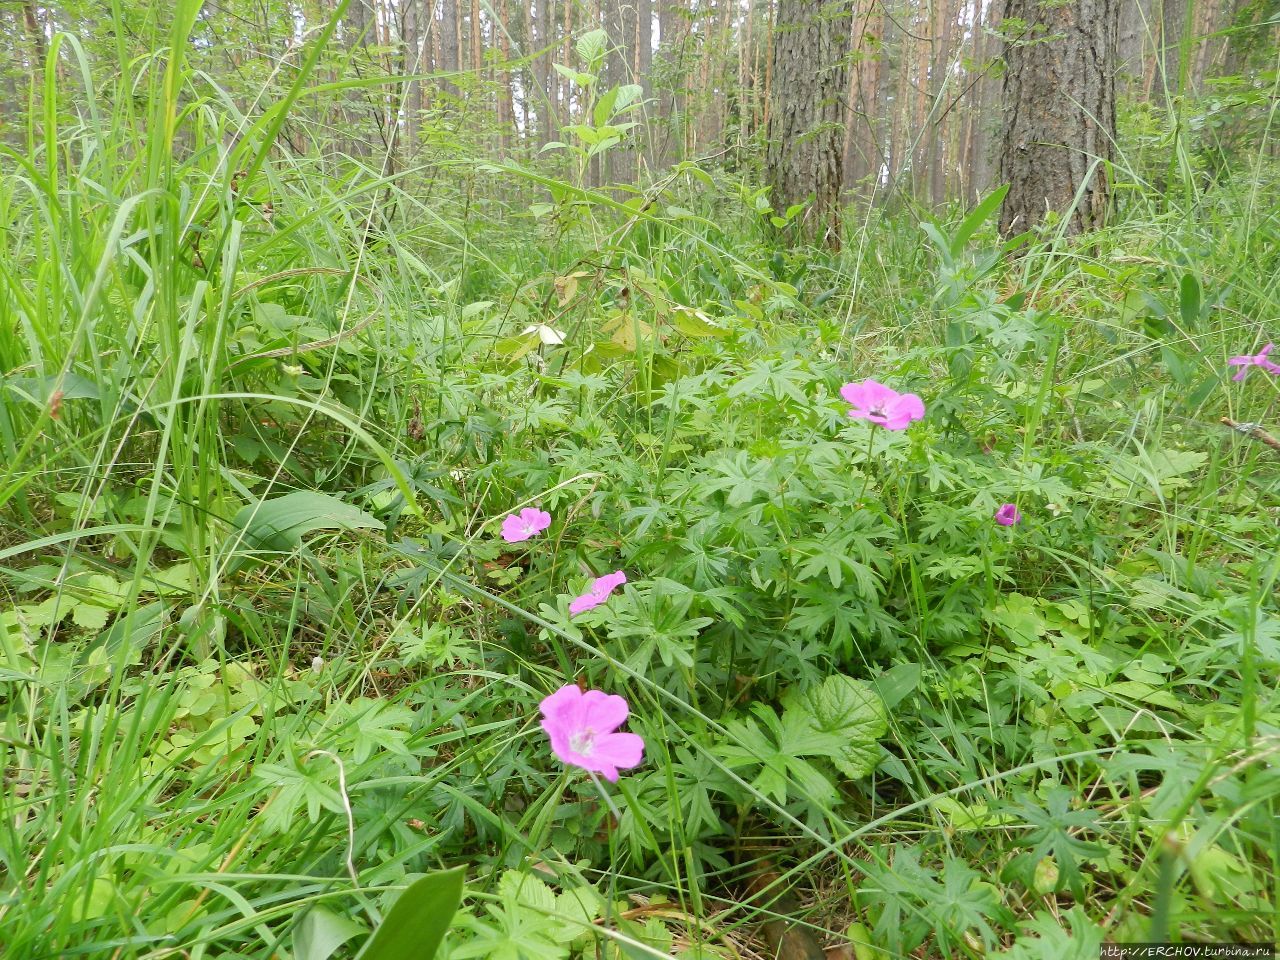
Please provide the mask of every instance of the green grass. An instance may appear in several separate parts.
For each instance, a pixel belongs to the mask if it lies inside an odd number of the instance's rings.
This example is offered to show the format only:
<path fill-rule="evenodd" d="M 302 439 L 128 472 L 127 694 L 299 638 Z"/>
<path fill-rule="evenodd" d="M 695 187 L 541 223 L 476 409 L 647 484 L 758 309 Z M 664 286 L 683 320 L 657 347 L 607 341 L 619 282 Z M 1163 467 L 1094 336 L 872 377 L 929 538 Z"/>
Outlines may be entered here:
<path fill-rule="evenodd" d="M 866 932 L 881 956 L 1092 957 L 1100 939 L 1276 939 L 1280 731 L 1276 450 L 1219 422 L 1222 416 L 1275 428 L 1278 381 L 1257 370 L 1236 385 L 1224 362 L 1273 338 L 1279 307 L 1275 173 L 1264 146 L 1237 176 L 1207 186 L 1194 176 L 1160 196 L 1144 169 L 1157 147 L 1139 142 L 1116 168 L 1120 215 L 1109 231 L 1074 241 L 1048 235 L 1006 260 L 989 225 L 944 215 L 930 237 L 907 212 L 865 212 L 839 255 L 784 246 L 747 185 L 722 172 L 680 168 L 653 185 L 650 206 L 586 187 L 554 164 L 483 167 L 452 157 L 386 178 L 380 157 L 357 164 L 279 150 L 281 124 L 352 88 L 314 80 L 322 36 L 249 112 L 181 58 L 196 7 L 183 3 L 153 57 L 82 66 L 98 93 L 70 105 L 49 73 L 25 148 L 5 153 L 0 256 L 0 554 L 6 603 L 0 615 L 0 946 L 12 957 L 274 957 L 296 949 L 296 924 L 313 907 L 372 926 L 412 877 L 439 867 L 468 867 L 468 901 L 444 949 L 448 956 L 731 955 L 780 908 L 832 943 Z M 573 678 L 628 697 L 647 760 L 608 791 L 555 763 L 535 720 L 540 697 Z M 903 434 L 874 433 L 845 417 L 838 386 L 869 375 L 924 396 L 929 416 Z M 535 501 L 556 518 L 547 535 L 514 548 L 495 538 L 502 516 Z M 566 603 L 593 575 L 622 568 L 630 585 L 601 609 L 571 621 Z M 989 520 L 1000 502 L 1017 501 L 1027 519 L 1008 531 Z M 521 331 L 539 323 L 565 335 L 561 345 Z M 302 508 L 280 529 L 283 496 Z"/>

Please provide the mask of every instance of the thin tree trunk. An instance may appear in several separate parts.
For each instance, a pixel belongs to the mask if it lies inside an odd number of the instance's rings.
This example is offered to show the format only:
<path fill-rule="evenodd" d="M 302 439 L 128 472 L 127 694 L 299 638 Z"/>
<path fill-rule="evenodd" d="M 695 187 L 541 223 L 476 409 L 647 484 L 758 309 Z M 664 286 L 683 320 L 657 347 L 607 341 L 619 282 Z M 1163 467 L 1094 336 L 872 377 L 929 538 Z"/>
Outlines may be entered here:
<path fill-rule="evenodd" d="M 1152 38 L 1159 30 L 1159 24 L 1155 21 L 1153 0 L 1122 0 L 1119 16 L 1117 44 L 1117 74 L 1125 88 L 1139 87 L 1145 72 L 1148 51 L 1152 48 Z"/>
<path fill-rule="evenodd" d="M 562 60 L 563 64 L 568 65 L 573 63 L 572 37 L 572 13 L 574 0 L 563 0 L 563 39 Z M 567 78 L 561 77 L 557 74 L 559 81 L 561 112 L 561 125 L 572 123 L 572 88 Z"/>
<path fill-rule="evenodd" d="M 451 96 L 457 96 L 457 86 L 452 76 L 459 70 L 459 21 L 458 0 L 442 0 L 442 11 L 440 29 L 440 50 L 439 63 L 442 71 L 451 75 L 449 79 L 444 80 L 441 85 L 443 91 Z"/>
<path fill-rule="evenodd" d="M 538 118 L 538 144 L 544 144 L 552 140 L 554 98 L 549 82 L 551 70 L 550 63 L 555 54 L 553 49 L 548 50 L 553 41 L 552 30 L 555 22 L 551 8 L 552 0 L 536 0 L 536 14 L 533 27 L 530 31 L 529 56 L 547 49 L 533 61 L 532 70 L 535 90 L 526 94 L 526 102 L 531 101 Z M 525 9 L 530 9 L 527 3 Z"/>
<path fill-rule="evenodd" d="M 511 59 L 511 50 L 506 0 L 496 0 L 493 6 L 497 18 L 493 25 L 500 57 L 500 62 L 495 67 L 494 79 L 496 84 L 499 131 L 499 156 L 505 157 L 509 141 L 513 140 L 514 128 L 514 110 L 509 63 Z"/>
<path fill-rule="evenodd" d="M 646 106 L 642 112 L 637 112 L 637 119 L 644 119 L 640 134 L 644 139 L 639 142 L 635 153 L 637 166 L 646 163 L 646 159 L 652 153 L 648 150 L 651 126 L 649 122 L 649 103 L 653 95 L 652 74 L 653 52 L 653 12 L 652 0 L 633 0 L 637 8 L 636 38 L 634 52 L 634 70 L 635 82 L 641 85 Z"/>
<path fill-rule="evenodd" d="M 939 1 L 935 24 L 939 29 L 932 68 L 935 73 L 932 85 L 934 90 L 933 121 L 930 126 L 930 154 L 929 158 L 930 198 L 936 208 L 947 201 L 950 163 L 951 159 L 950 138 L 953 114 L 945 108 L 951 97 L 950 76 L 953 55 L 952 42 L 956 12 L 949 3 Z"/>
<path fill-rule="evenodd" d="M 1172 97 L 1181 93 L 1182 67 L 1182 43 L 1188 24 L 1186 13 L 1188 0 L 1163 0 L 1161 7 L 1161 38 L 1159 62 L 1165 88 Z"/>
<path fill-rule="evenodd" d="M 604 89 L 618 86 L 632 82 L 632 63 L 637 25 L 637 12 L 633 0 L 605 0 L 602 9 L 605 30 L 608 37 L 609 49 L 604 72 Z M 626 141 L 617 145 L 609 152 L 606 179 L 619 183 L 631 183 L 635 175 L 634 152 L 630 145 L 633 137 L 627 137 Z"/>
<path fill-rule="evenodd" d="M 876 138 L 878 99 L 877 87 L 881 59 L 875 46 L 879 36 L 872 29 L 879 5 L 878 0 L 857 0 L 851 22 L 851 63 L 846 104 L 843 154 L 845 187 L 853 187 L 869 177 L 879 168 L 879 150 Z M 866 195 L 874 193 L 874 187 Z"/>

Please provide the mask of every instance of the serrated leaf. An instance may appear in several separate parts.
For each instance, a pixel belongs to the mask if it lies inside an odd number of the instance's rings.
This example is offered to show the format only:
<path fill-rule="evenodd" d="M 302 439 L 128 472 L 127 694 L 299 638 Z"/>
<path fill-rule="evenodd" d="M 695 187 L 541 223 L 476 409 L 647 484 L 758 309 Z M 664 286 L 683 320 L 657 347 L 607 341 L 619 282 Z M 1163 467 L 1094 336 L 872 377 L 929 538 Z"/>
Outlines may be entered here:
<path fill-rule="evenodd" d="M 595 29 L 582 35 L 576 43 L 575 48 L 579 56 L 589 64 L 604 55 L 608 39 L 607 33 L 602 29 Z"/>
<path fill-rule="evenodd" d="M 826 678 L 822 683 L 806 692 L 797 703 L 797 708 L 805 711 L 813 728 L 836 739 L 837 747 L 828 754 L 835 767 L 852 779 L 864 778 L 874 770 L 880 755 L 879 739 L 887 732 L 887 714 L 883 701 L 869 684 L 851 677 L 837 674 Z"/>
<path fill-rule="evenodd" d="M 71 615 L 72 620 L 77 626 L 91 630 L 100 630 L 106 625 L 110 612 L 105 608 L 85 603 L 79 603 L 72 608 Z"/>

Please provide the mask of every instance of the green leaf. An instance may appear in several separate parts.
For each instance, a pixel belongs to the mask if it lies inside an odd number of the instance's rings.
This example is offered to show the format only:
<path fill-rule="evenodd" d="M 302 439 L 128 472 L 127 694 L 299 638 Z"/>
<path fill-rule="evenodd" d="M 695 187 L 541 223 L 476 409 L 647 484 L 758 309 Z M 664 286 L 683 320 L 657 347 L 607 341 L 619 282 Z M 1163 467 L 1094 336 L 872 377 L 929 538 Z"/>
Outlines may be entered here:
<path fill-rule="evenodd" d="M 907 696 L 917 689 L 922 677 L 922 667 L 915 663 L 901 663 L 890 668 L 874 680 L 874 688 L 884 703 L 886 709 L 891 710 Z"/>
<path fill-rule="evenodd" d="M 1048 626 L 1039 607 L 1034 599 L 1016 592 L 1010 594 L 991 609 L 983 612 L 984 618 L 998 628 L 1012 642 L 1018 645 L 1023 645 L 1033 642 L 1047 632 Z"/>
<path fill-rule="evenodd" d="M 977 205 L 962 222 L 957 229 L 951 241 L 951 252 L 953 256 L 958 256 L 963 250 L 972 236 L 981 225 L 985 221 L 995 212 L 1003 200 L 1009 189 L 1009 185 L 1005 184 L 998 188 L 981 201 Z"/>
<path fill-rule="evenodd" d="M 576 43 L 576 50 L 581 59 L 589 64 L 604 56 L 608 40 L 607 33 L 602 29 L 595 29 L 582 35 Z"/>
<path fill-rule="evenodd" d="M 603 94 L 595 105 L 592 118 L 595 126 L 600 127 L 604 126 L 612 115 L 614 106 L 619 94 L 619 88 L 614 87 Z"/>
<path fill-rule="evenodd" d="M 726 336 L 729 331 L 715 322 L 703 311 L 687 307 L 681 306 L 673 309 L 671 323 L 676 329 L 687 336 L 694 338 L 719 337 Z"/>
<path fill-rule="evenodd" d="M 55 392 L 61 391 L 61 400 L 82 399 L 100 399 L 101 395 L 97 383 L 72 371 L 62 375 L 6 379 L 0 378 L 1 383 L 17 396 L 39 406 L 47 406 Z"/>
<path fill-rule="evenodd" d="M 1180 309 L 1181 319 L 1186 331 L 1190 331 L 1194 329 L 1201 315 L 1201 288 L 1198 278 L 1192 273 L 1183 274 L 1180 284 Z"/>
<path fill-rule="evenodd" d="M 273 549 L 287 549 L 299 546 L 303 535 L 319 530 L 349 530 L 359 528 L 382 528 L 383 523 L 365 512 L 331 495 L 312 491 L 301 491 L 242 507 L 233 520 L 234 525 L 244 530 L 246 542 L 254 547 Z"/>
<path fill-rule="evenodd" d="M 334 913 L 322 907 L 314 907 L 306 912 L 299 922 L 294 934 L 294 946 L 293 953 L 295 960 L 327 960 L 345 943 L 352 938 L 366 932 L 365 927 L 346 917 Z"/>
<path fill-rule="evenodd" d="M 429 874 L 412 883 L 397 900 L 357 956 L 357 960 L 432 960 L 456 911 L 462 896 L 464 872 L 463 868 Z"/>
<path fill-rule="evenodd" d="M 828 755 L 837 769 L 852 779 L 864 778 L 874 770 L 880 755 L 878 741 L 887 732 L 887 714 L 883 701 L 869 684 L 851 677 L 837 674 L 827 678 L 819 685 L 806 692 L 797 706 L 807 712 L 812 727 L 816 730 L 833 736 L 838 742 L 837 748 Z"/>

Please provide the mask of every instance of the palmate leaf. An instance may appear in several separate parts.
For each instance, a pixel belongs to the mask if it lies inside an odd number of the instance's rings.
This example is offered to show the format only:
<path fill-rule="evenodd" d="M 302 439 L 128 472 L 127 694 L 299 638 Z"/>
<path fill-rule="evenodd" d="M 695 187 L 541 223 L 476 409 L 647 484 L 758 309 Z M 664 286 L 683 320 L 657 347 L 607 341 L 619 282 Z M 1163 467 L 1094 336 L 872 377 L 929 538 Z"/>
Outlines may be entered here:
<path fill-rule="evenodd" d="M 888 729 L 884 703 L 870 685 L 848 676 L 834 675 L 797 697 L 792 697 L 780 717 L 769 705 L 756 704 L 754 720 L 732 721 L 726 726 L 729 738 L 719 751 L 732 769 L 760 765 L 752 786 L 781 804 L 789 794 L 823 802 L 833 802 L 836 793 L 826 774 L 804 758 L 824 758 L 849 779 L 865 777 L 875 768 L 880 756 L 878 741 Z"/>
<path fill-rule="evenodd" d="M 1096 812 L 1088 809 L 1071 809 L 1075 794 L 1067 788 L 1057 786 L 1049 793 L 1045 806 L 1041 807 L 1029 798 L 1016 805 L 1005 808 L 1032 828 L 1020 842 L 1031 849 L 1029 853 L 1020 856 L 1015 862 L 1034 864 L 1049 856 L 1054 859 L 1068 888 L 1079 901 L 1085 897 L 1084 877 L 1080 869 L 1081 861 L 1106 855 L 1106 848 L 1098 843 L 1080 838 L 1082 834 L 1097 834 L 1099 825 Z"/>

